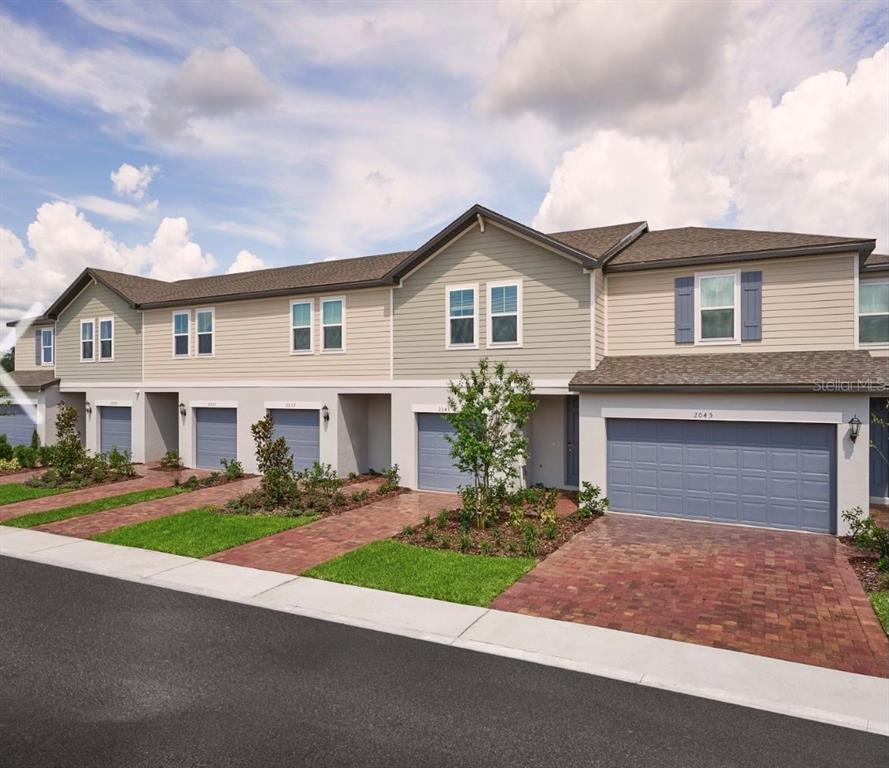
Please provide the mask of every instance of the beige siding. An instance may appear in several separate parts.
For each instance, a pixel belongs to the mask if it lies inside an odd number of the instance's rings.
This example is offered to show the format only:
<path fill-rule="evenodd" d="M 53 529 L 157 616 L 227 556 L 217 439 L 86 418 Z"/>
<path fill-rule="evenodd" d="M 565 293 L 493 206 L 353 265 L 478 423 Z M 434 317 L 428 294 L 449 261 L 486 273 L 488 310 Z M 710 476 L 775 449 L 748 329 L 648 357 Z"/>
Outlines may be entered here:
<path fill-rule="evenodd" d="M 291 355 L 290 297 L 225 302 L 215 305 L 215 353 L 213 357 L 174 358 L 172 354 L 172 308 L 145 311 L 145 381 L 246 380 L 349 379 L 372 379 L 389 378 L 389 288 L 382 288 L 341 293 L 345 298 L 346 351 L 342 353 L 320 353 L 320 297 L 293 296 L 293 300 L 314 299 L 314 353 L 305 355 Z M 191 351 L 196 349 L 193 307 Z"/>
<path fill-rule="evenodd" d="M 596 275 L 595 290 L 595 328 L 596 332 L 595 347 L 595 358 L 596 365 L 605 355 L 605 334 L 606 330 L 605 295 L 605 277 L 601 271 L 597 271 Z"/>
<path fill-rule="evenodd" d="M 84 289 L 63 311 L 57 321 L 56 360 L 56 372 L 59 377 L 70 382 L 90 381 L 121 382 L 133 382 L 141 379 L 141 314 L 116 294 L 101 284 L 93 284 Z M 114 317 L 113 342 L 113 361 L 80 362 L 80 320 L 97 319 L 104 317 Z M 97 324 L 95 345 L 98 355 L 98 328 Z"/>
<path fill-rule="evenodd" d="M 15 346 L 15 370 L 26 371 L 39 370 L 53 367 L 39 365 L 35 362 L 36 334 L 39 327 L 41 329 L 52 328 L 52 324 L 39 325 L 33 324 L 22 331 L 20 328 L 15 328 L 17 332 L 21 331 L 21 335 Z"/>
<path fill-rule="evenodd" d="M 539 377 L 569 377 L 579 369 L 590 366 L 590 280 L 579 264 L 489 224 L 483 234 L 475 227 L 404 280 L 404 285 L 395 291 L 395 378 L 426 379 L 450 378 L 468 370 L 482 357 L 506 361 L 511 366 Z M 521 278 L 523 295 L 523 347 L 510 349 L 486 348 L 486 281 Z M 478 349 L 446 349 L 446 285 L 478 283 Z"/>
<path fill-rule="evenodd" d="M 611 273 L 608 278 L 608 356 L 659 354 L 807 350 L 844 349 L 854 348 L 854 255 L 834 256 L 800 257 L 693 268 L 660 269 L 628 273 Z M 723 345 L 676 344 L 674 340 L 674 281 L 677 277 L 694 275 L 695 271 L 712 271 L 733 268 L 762 271 L 762 341 Z"/>

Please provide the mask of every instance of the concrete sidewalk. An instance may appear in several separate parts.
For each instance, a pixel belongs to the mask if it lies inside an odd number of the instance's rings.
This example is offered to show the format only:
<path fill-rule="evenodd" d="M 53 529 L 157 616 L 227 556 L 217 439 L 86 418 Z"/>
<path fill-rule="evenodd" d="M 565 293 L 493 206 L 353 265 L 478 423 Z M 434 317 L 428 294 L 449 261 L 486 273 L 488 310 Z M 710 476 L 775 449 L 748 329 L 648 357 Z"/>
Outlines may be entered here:
<path fill-rule="evenodd" d="M 82 540 L 26 529 L 0 528 L 0 554 L 282 611 L 524 660 L 889 736 L 889 680 L 614 630 L 337 584 L 274 572 Z"/>

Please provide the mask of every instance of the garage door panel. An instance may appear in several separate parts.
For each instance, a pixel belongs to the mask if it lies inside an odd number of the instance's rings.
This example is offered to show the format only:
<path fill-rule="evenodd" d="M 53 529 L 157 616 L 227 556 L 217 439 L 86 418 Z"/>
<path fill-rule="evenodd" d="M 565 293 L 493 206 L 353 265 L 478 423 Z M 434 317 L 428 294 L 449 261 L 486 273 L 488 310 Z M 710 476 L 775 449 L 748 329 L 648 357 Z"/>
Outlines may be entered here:
<path fill-rule="evenodd" d="M 300 471 L 311 468 L 314 464 L 320 462 L 320 415 L 318 410 L 304 409 L 271 409 L 269 412 L 274 425 L 274 436 L 284 438 L 291 453 L 295 470 Z"/>
<path fill-rule="evenodd" d="M 237 410 L 233 408 L 195 408 L 196 437 L 196 464 L 200 469 L 221 470 L 223 460 L 237 460 Z"/>
<path fill-rule="evenodd" d="M 5 434 L 10 445 L 14 446 L 21 445 L 30 445 L 31 440 L 35 426 L 21 405 L 9 404 L 0 406 L 0 434 Z"/>
<path fill-rule="evenodd" d="M 99 406 L 100 434 L 100 452 L 107 453 L 116 447 L 120 452 L 132 453 L 132 411 L 131 407 L 111 406 Z"/>
<path fill-rule="evenodd" d="M 822 424 L 746 423 L 611 419 L 607 421 L 609 499 L 614 510 L 775 526 L 829 532 L 835 528 L 835 426 Z M 625 460 L 629 452 L 632 462 Z"/>
<path fill-rule="evenodd" d="M 447 439 L 448 435 L 454 434 L 454 428 L 439 414 L 419 413 L 417 417 L 418 461 L 418 486 L 423 489 L 438 490 L 456 490 L 459 486 L 471 483 L 473 479 L 469 473 L 462 473 L 455 467 L 450 454 L 451 446 Z"/>

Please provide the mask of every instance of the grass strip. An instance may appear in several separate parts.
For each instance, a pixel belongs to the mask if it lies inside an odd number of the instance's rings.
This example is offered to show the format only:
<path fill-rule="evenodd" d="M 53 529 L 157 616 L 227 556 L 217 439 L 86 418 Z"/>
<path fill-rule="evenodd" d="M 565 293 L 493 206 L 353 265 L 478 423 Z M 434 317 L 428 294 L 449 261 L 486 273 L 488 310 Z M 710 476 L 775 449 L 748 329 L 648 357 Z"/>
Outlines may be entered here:
<path fill-rule="evenodd" d="M 0 485 L 0 505 L 4 505 L 21 501 L 36 499 L 46 496 L 55 495 L 62 492 L 73 490 L 69 488 L 49 488 L 33 487 L 20 483 L 8 483 Z"/>
<path fill-rule="evenodd" d="M 868 596 L 872 606 L 884 630 L 889 634 L 889 591 L 872 592 Z"/>
<path fill-rule="evenodd" d="M 452 551 L 435 550 L 391 540 L 385 540 L 372 543 L 308 570 L 303 575 L 319 579 L 478 606 L 486 606 L 498 595 L 535 566 L 537 560 L 530 558 L 467 555 Z"/>

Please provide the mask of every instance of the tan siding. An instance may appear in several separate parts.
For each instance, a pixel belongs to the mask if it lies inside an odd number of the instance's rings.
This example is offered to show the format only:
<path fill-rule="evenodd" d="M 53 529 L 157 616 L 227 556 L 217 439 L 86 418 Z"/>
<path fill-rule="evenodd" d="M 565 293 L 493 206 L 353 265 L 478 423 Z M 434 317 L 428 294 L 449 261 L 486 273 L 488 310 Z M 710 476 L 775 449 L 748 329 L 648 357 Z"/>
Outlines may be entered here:
<path fill-rule="evenodd" d="M 605 318 L 605 278 L 601 271 L 597 271 L 596 276 L 595 315 L 596 319 L 595 326 L 596 330 L 595 349 L 595 358 L 596 365 L 605 355 L 605 333 L 606 329 Z"/>
<path fill-rule="evenodd" d="M 483 234 L 476 228 L 461 237 L 406 279 L 403 286 L 395 290 L 395 378 L 429 379 L 450 378 L 468 370 L 482 357 L 506 361 L 511 366 L 536 376 L 565 378 L 590 365 L 590 280 L 579 264 L 489 224 Z M 486 348 L 486 281 L 523 279 L 523 347 L 515 349 Z M 478 349 L 446 350 L 445 290 L 448 284 L 479 283 Z"/>
<path fill-rule="evenodd" d="M 674 281 L 676 277 L 693 275 L 696 270 L 688 267 L 627 273 L 612 273 L 608 279 L 608 356 L 655 354 L 807 350 L 844 349 L 854 348 L 854 257 L 850 255 L 805 257 L 700 267 L 696 271 L 713 271 L 722 269 L 763 270 L 762 306 L 763 324 L 762 341 L 723 345 L 674 344 Z"/>
<path fill-rule="evenodd" d="M 128 382 L 141 380 L 141 313 L 103 285 L 93 284 L 84 289 L 63 311 L 56 324 L 57 331 L 56 370 L 58 376 L 71 382 L 88 381 Z M 80 319 L 100 319 L 102 317 L 114 317 L 113 361 L 80 362 Z M 98 324 L 96 330 L 96 350 L 98 353 Z"/>
<path fill-rule="evenodd" d="M 42 366 L 35 363 L 35 350 L 36 342 L 35 338 L 37 329 L 53 328 L 52 324 L 39 325 L 33 324 L 21 332 L 22 334 L 15 346 L 15 370 L 26 371 L 39 370 L 52 367 L 50 366 Z M 16 328 L 17 333 L 22 329 Z"/>
<path fill-rule="evenodd" d="M 215 357 L 173 358 L 172 353 L 172 309 L 149 310 L 145 312 L 145 380 L 250 380 L 341 379 L 345 378 L 372 379 L 389 378 L 389 288 L 381 288 L 335 294 L 345 296 L 346 348 L 345 353 L 320 353 L 320 297 L 294 296 L 293 300 L 314 299 L 314 353 L 309 355 L 290 355 L 290 297 L 285 297 L 220 303 L 215 305 Z M 192 352 L 196 348 L 194 334 L 194 307 L 192 311 Z"/>

